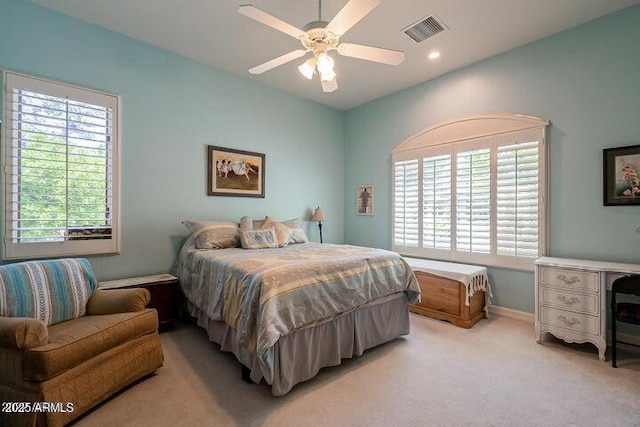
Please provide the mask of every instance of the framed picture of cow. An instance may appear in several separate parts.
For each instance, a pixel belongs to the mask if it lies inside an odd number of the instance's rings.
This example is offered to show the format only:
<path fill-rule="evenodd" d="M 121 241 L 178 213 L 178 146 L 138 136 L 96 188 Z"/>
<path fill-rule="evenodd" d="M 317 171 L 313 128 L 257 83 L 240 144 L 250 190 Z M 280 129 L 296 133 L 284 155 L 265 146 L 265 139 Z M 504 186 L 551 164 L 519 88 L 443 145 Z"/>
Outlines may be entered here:
<path fill-rule="evenodd" d="M 264 178 L 265 174 L 265 154 L 208 145 L 207 195 L 212 196 L 256 197 L 265 198 Z"/>

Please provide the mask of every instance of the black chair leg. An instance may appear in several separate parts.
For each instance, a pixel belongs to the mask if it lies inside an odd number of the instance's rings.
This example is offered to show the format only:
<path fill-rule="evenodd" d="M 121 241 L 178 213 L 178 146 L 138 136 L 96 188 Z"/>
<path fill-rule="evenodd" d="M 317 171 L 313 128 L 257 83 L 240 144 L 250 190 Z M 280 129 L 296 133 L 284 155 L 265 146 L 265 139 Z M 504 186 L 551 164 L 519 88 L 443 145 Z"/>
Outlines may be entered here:
<path fill-rule="evenodd" d="M 616 301 L 615 292 L 612 292 L 611 309 L 611 321 L 612 339 L 611 344 L 612 342 L 612 367 L 617 368 L 617 351 L 616 322 Z"/>

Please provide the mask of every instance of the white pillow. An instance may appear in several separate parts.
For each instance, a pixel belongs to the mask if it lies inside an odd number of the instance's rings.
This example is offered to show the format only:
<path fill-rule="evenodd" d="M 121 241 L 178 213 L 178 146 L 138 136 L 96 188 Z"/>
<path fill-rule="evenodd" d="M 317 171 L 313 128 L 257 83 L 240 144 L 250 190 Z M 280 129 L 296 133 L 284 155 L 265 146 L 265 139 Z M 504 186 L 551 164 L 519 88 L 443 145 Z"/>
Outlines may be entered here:
<path fill-rule="evenodd" d="M 307 236 L 298 219 L 291 219 L 293 220 L 284 221 L 283 224 L 290 228 L 292 232 L 289 239 L 289 244 L 302 243 L 308 243 L 309 241 L 308 236 Z"/>

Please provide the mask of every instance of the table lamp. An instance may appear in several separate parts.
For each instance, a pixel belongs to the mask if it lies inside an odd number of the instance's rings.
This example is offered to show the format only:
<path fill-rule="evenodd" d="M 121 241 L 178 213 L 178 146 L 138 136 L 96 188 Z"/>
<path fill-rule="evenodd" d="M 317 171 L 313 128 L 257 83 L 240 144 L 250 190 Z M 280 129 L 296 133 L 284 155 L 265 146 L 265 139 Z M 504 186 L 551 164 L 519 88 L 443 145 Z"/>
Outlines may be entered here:
<path fill-rule="evenodd" d="M 322 230 L 322 223 L 325 219 L 325 217 L 321 208 L 319 207 L 317 208 L 316 208 L 313 215 L 311 219 L 311 221 L 316 222 L 318 222 L 320 237 L 320 242 L 323 243 Z"/>

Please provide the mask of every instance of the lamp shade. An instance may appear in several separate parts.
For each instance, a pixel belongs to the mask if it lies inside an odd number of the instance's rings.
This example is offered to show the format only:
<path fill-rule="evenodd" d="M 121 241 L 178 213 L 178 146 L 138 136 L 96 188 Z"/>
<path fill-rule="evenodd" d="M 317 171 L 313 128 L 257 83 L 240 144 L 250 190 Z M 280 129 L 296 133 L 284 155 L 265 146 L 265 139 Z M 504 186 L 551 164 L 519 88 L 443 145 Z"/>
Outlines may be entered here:
<path fill-rule="evenodd" d="M 308 79 L 312 79 L 313 75 L 314 75 L 316 63 L 316 59 L 315 57 L 311 57 L 300 66 L 299 65 L 298 69 L 302 75 Z"/>
<path fill-rule="evenodd" d="M 319 206 L 314 212 L 313 217 L 312 215 L 311 221 L 316 222 L 320 222 L 325 221 L 325 217 L 321 208 Z"/>
<path fill-rule="evenodd" d="M 316 65 L 319 72 L 322 73 L 333 72 L 334 62 L 334 60 L 327 54 L 323 52 L 319 54 L 317 59 L 317 63 Z"/>

